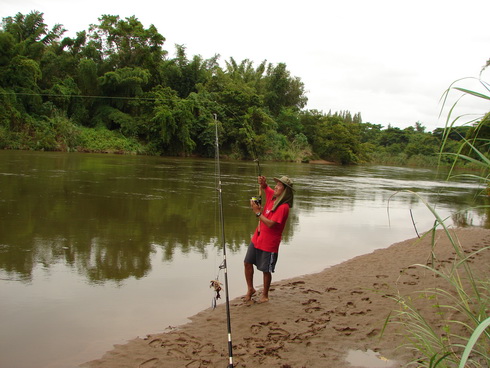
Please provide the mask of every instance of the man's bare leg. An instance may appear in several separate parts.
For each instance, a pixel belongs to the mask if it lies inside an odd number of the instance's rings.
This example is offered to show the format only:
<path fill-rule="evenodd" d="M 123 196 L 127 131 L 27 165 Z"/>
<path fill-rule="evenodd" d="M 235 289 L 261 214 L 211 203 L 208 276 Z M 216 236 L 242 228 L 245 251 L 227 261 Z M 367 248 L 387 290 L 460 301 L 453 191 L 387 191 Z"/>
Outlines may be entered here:
<path fill-rule="evenodd" d="M 244 298 L 245 301 L 249 301 L 253 298 L 252 297 L 256 292 L 256 291 L 253 286 L 253 279 L 254 271 L 253 264 L 245 262 L 244 263 L 245 277 L 247 285 L 247 292 Z"/>
<path fill-rule="evenodd" d="M 271 283 L 272 278 L 272 274 L 269 272 L 263 272 L 263 285 L 264 289 L 263 290 L 262 295 L 259 301 L 261 303 L 268 302 L 269 300 L 269 295 L 268 295 Z"/>

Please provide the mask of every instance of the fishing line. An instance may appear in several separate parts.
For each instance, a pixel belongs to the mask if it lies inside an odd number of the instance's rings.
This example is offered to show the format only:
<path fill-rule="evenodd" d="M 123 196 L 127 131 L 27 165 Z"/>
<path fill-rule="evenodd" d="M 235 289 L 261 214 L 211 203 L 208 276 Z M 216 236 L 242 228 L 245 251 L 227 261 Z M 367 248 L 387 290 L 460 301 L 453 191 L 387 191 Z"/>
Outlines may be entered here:
<path fill-rule="evenodd" d="M 13 92 L 0 92 L 0 95 L 12 95 L 29 96 L 52 97 L 76 98 L 84 98 L 105 99 L 109 99 L 132 100 L 153 101 L 162 100 L 172 100 L 169 98 L 162 98 L 140 97 L 135 97 L 113 96 L 89 95 L 71 95 L 57 94 L 35 93 Z"/>
<path fill-rule="evenodd" d="M 256 147 L 255 141 L 252 136 L 251 139 L 252 145 L 252 149 L 254 156 L 254 161 L 256 162 L 257 166 L 257 176 L 261 176 L 261 169 L 260 165 L 259 156 Z"/>
<path fill-rule="evenodd" d="M 254 157 L 254 162 L 256 162 L 256 165 L 257 177 L 262 176 L 260 164 L 259 157 L 256 146 L 256 143 L 253 137 L 254 132 L 252 131 L 251 127 L 247 125 L 246 128 L 248 128 L 248 136 L 251 144 L 252 150 Z M 258 187 L 258 195 L 251 198 L 251 200 L 258 204 L 260 206 L 262 202 L 262 189 L 260 185 Z"/>

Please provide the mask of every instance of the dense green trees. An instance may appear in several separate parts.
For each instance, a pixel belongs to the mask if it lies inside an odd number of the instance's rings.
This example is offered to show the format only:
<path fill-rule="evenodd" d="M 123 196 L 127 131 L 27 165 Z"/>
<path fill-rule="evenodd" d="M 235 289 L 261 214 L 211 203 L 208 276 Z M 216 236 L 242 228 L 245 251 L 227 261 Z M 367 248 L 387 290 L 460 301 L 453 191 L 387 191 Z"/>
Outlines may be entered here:
<path fill-rule="evenodd" d="M 375 159 L 381 162 L 409 159 L 418 156 L 436 156 L 441 139 L 441 132 L 427 133 L 420 123 L 403 130 L 392 127 L 383 130 L 380 125 L 362 122 L 361 114 L 345 111 L 325 114 L 318 111 L 304 110 L 307 100 L 304 84 L 300 78 L 291 75 L 284 63 L 274 65 L 264 60 L 257 66 L 250 60 L 237 61 L 230 57 L 221 68 L 218 55 L 206 59 L 199 55 L 189 58 L 183 45 L 176 45 L 174 58 L 164 48 L 165 39 L 152 24 L 147 28 L 134 16 L 123 19 L 115 15 L 102 15 L 97 23 L 73 37 L 63 37 L 65 30 L 59 23 L 50 29 L 44 22 L 43 13 L 35 12 L 4 18 L 0 35 L 0 148 L 24 149 L 106 151 L 133 151 L 145 154 L 213 156 L 214 116 L 218 118 L 222 153 L 234 158 L 252 158 L 256 152 L 264 159 L 291 160 L 298 161 L 319 158 L 344 164 L 360 163 Z"/>

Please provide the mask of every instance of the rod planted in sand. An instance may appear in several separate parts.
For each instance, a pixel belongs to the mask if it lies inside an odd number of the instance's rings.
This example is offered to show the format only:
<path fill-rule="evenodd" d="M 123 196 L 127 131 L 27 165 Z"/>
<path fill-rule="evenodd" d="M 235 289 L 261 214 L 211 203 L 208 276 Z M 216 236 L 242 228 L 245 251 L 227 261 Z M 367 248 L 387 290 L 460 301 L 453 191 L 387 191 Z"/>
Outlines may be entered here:
<path fill-rule="evenodd" d="M 219 208 L 219 213 L 221 229 L 221 239 L 223 251 L 223 262 L 220 268 L 224 270 L 225 285 L 226 307 L 227 320 L 228 340 L 228 345 L 229 359 L 228 368 L 233 368 L 233 349 L 232 344 L 231 321 L 230 308 L 228 286 L 227 266 L 226 253 L 226 246 L 224 228 L 223 202 L 222 198 L 221 179 L 220 172 L 219 149 L 218 128 L 217 121 L 217 117 L 215 113 L 214 117 L 215 121 L 216 145 L 216 156 L 217 178 L 217 185 Z"/>

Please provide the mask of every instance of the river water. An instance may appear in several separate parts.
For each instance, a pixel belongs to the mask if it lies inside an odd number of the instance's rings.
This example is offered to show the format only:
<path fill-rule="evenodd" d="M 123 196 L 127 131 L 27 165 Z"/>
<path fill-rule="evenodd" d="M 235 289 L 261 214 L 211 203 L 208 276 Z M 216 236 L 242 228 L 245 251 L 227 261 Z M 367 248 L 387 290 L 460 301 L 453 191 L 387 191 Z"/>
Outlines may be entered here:
<path fill-rule="evenodd" d="M 64 153 L 0 151 L 0 367 L 19 368 L 69 368 L 99 357 L 114 345 L 187 322 L 189 316 L 210 307 L 213 294 L 208 281 L 224 275 L 218 271 L 222 260 L 216 184 L 216 164 L 214 160 Z M 480 186 L 471 180 L 447 181 L 444 173 L 438 174 L 436 170 L 374 166 L 342 167 L 311 164 L 277 163 L 261 163 L 262 172 L 273 185 L 272 176 L 288 175 L 296 182 L 295 202 L 284 234 L 279 261 L 272 281 L 317 272 L 351 258 L 415 236 L 431 228 L 435 218 L 426 205 L 436 208 L 438 214 L 450 226 L 490 226 L 487 210 L 471 208 L 486 201 Z M 231 299 L 244 293 L 243 256 L 257 221 L 249 207 L 249 198 L 256 194 L 256 165 L 251 162 L 222 161 L 220 165 Z"/>

